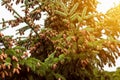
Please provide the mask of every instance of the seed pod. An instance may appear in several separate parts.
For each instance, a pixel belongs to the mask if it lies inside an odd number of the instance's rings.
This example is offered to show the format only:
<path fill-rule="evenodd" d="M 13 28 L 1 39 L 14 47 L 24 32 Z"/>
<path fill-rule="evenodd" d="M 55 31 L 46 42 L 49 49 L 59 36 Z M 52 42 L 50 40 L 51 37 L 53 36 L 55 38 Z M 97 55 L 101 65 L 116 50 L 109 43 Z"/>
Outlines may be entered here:
<path fill-rule="evenodd" d="M 108 47 L 111 43 L 111 41 L 108 41 L 107 43 Z"/>
<path fill-rule="evenodd" d="M 31 71 L 30 70 L 29 66 L 28 68 L 27 66 L 27 72 Z"/>
<path fill-rule="evenodd" d="M 13 75 L 16 71 L 16 68 L 13 69 Z"/>
<path fill-rule="evenodd" d="M 15 50 L 17 51 L 15 52 L 20 53 L 20 50 L 18 49 Z"/>
<path fill-rule="evenodd" d="M 24 52 L 23 55 L 27 57 L 29 53 L 28 52 Z"/>
<path fill-rule="evenodd" d="M 87 60 L 81 60 L 81 65 L 84 67 L 86 67 L 87 63 L 88 64 Z"/>
<path fill-rule="evenodd" d="M 5 55 L 2 57 L 7 58 L 7 54 L 3 54 Z"/>
<path fill-rule="evenodd" d="M 13 41 L 10 41 L 9 44 L 10 47 L 13 46 Z"/>
<path fill-rule="evenodd" d="M 15 61 L 18 62 L 18 60 L 19 59 L 15 58 Z"/>
<path fill-rule="evenodd" d="M 74 36 L 73 35 L 72 39 L 75 43 L 76 41 L 76 37 Z"/>
<path fill-rule="evenodd" d="M 16 73 L 19 74 L 21 72 L 17 69 L 16 68 Z"/>
<path fill-rule="evenodd" d="M 53 21 L 54 21 L 54 17 L 51 17 L 50 20 Z"/>
<path fill-rule="evenodd" d="M 2 53 L 1 56 L 4 56 L 5 53 Z"/>
<path fill-rule="evenodd" d="M 10 71 L 10 65 L 7 66 Z"/>
<path fill-rule="evenodd" d="M 90 40 L 90 36 L 87 35 L 86 38 L 89 42 Z"/>
<path fill-rule="evenodd" d="M 0 31 L 0 37 L 4 36 Z"/>
<path fill-rule="evenodd" d="M 17 64 L 17 69 L 21 70 L 21 68 L 19 64 Z"/>
<path fill-rule="evenodd" d="M 38 61 L 37 65 L 40 66 L 40 63 Z"/>
<path fill-rule="evenodd" d="M 12 73 L 10 71 L 9 74 L 10 78 L 12 75 Z"/>
<path fill-rule="evenodd" d="M 6 65 L 4 64 L 2 64 L 2 68 L 5 69 L 6 69 Z"/>
<path fill-rule="evenodd" d="M 101 47 L 97 45 L 96 49 L 99 50 L 103 49 Z"/>
<path fill-rule="evenodd" d="M 66 34 L 63 34 L 63 38 L 66 39 Z"/>
<path fill-rule="evenodd" d="M 3 56 L 1 55 L 0 54 L 0 59 L 3 60 Z"/>
<path fill-rule="evenodd" d="M 24 55 L 20 57 L 23 59 L 26 57 Z"/>
<path fill-rule="evenodd" d="M 16 61 L 17 63 L 18 61 L 18 60 L 16 56 L 12 56 L 12 59 Z"/>
<path fill-rule="evenodd" d="M 15 58 L 15 56 L 12 56 L 13 61 Z"/>
<path fill-rule="evenodd" d="M 5 74 L 6 73 L 2 72 L 2 78 L 5 78 Z"/>
<path fill-rule="evenodd" d="M 86 35 L 87 33 L 87 31 L 86 30 L 82 30 L 80 31 L 82 35 Z"/>
<path fill-rule="evenodd" d="M 5 75 L 8 76 L 8 72 L 6 71 L 4 71 Z"/>
<path fill-rule="evenodd" d="M 31 51 L 36 50 L 36 47 L 31 47 L 30 49 Z"/>
<path fill-rule="evenodd" d="M 58 78 L 58 80 L 63 80 L 60 78 Z"/>
<path fill-rule="evenodd" d="M 111 44 L 110 46 L 113 51 L 115 50 L 115 49 L 114 45 Z"/>
<path fill-rule="evenodd" d="M 1 71 L 2 67 L 0 64 L 0 69 Z"/>
<path fill-rule="evenodd" d="M 57 64 L 53 64 L 52 68 L 54 71 L 57 67 Z"/>

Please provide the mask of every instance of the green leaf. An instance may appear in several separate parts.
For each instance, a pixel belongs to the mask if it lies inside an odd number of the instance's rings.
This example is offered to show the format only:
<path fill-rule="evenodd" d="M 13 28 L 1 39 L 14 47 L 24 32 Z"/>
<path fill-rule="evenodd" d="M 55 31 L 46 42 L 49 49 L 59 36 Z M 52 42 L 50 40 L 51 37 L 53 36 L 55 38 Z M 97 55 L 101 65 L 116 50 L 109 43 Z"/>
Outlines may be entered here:
<path fill-rule="evenodd" d="M 88 19 L 93 17 L 93 15 L 88 15 L 84 17 L 84 19 Z"/>
<path fill-rule="evenodd" d="M 65 3 L 62 2 L 62 0 L 59 0 L 61 1 L 57 3 L 61 6 L 61 8 L 66 14 L 68 14 L 68 9 Z"/>
<path fill-rule="evenodd" d="M 25 4 L 29 3 L 28 0 L 25 0 Z"/>
<path fill-rule="evenodd" d="M 0 54 L 2 54 L 2 50 L 0 50 Z"/>
<path fill-rule="evenodd" d="M 60 74 L 59 73 L 55 73 L 54 76 L 57 78 L 55 79 L 59 79 L 59 78 L 63 80 L 66 80 L 65 77 L 64 77 Z"/>
<path fill-rule="evenodd" d="M 46 71 L 50 70 L 49 69 L 49 68 L 48 64 L 45 63 L 41 63 L 41 66 L 38 68 L 37 73 L 41 75 L 42 76 L 46 75 Z"/>
<path fill-rule="evenodd" d="M 108 39 L 108 40 L 113 42 L 117 42 L 117 40 L 115 40 L 113 36 L 109 36 Z"/>
<path fill-rule="evenodd" d="M 14 50 L 18 49 L 23 51 L 27 50 L 25 48 L 20 46 L 17 46 L 13 48 Z"/>
<path fill-rule="evenodd" d="M 25 26 L 17 30 L 18 31 L 24 32 L 29 29 L 31 28 L 29 26 Z"/>
<path fill-rule="evenodd" d="M 59 57 L 59 60 L 63 60 L 65 57 L 64 53 L 63 55 L 62 53 Z"/>
<path fill-rule="evenodd" d="M 77 17 L 77 18 L 79 22 L 82 22 L 82 16 L 81 18 L 78 14 Z"/>
<path fill-rule="evenodd" d="M 70 19 L 72 22 L 76 20 L 78 15 L 78 13 L 73 14 L 71 17 L 70 15 Z"/>
<path fill-rule="evenodd" d="M 55 63 L 56 63 L 60 60 L 58 58 L 54 58 L 53 61 Z"/>
<path fill-rule="evenodd" d="M 81 14 L 82 18 L 85 18 L 85 16 L 87 12 L 87 7 L 84 7 L 83 11 L 82 12 L 82 16 Z"/>
<path fill-rule="evenodd" d="M 45 62 L 48 63 L 53 61 L 54 57 L 54 56 L 56 52 L 54 52 L 48 56 L 49 57 L 45 59 Z"/>
<path fill-rule="evenodd" d="M 54 80 L 54 75 L 51 73 L 46 76 L 46 80 Z"/>
<path fill-rule="evenodd" d="M 8 49 L 4 52 L 7 54 L 13 56 L 11 55 L 16 55 L 16 54 L 15 50 L 11 49 Z"/>
<path fill-rule="evenodd" d="M 70 23 L 70 25 L 72 28 L 75 27 L 74 23 Z"/>
<path fill-rule="evenodd" d="M 23 65 L 25 65 L 25 60 L 23 59 L 24 60 L 20 60 L 20 64 Z"/>
<path fill-rule="evenodd" d="M 56 14 L 62 17 L 67 17 L 67 14 L 63 12 L 56 10 L 55 9 L 55 14 Z"/>
<path fill-rule="evenodd" d="M 7 62 L 3 63 L 7 66 L 11 64 L 12 63 Z"/>
<path fill-rule="evenodd" d="M 7 62 L 11 63 L 11 58 L 9 57 L 8 56 L 5 60 L 5 62 Z"/>
<path fill-rule="evenodd" d="M 69 24 L 69 20 L 65 19 L 62 20 L 62 21 L 67 24 L 68 22 Z"/>
<path fill-rule="evenodd" d="M 94 31 L 94 28 L 89 27 L 87 27 L 85 28 L 83 29 L 90 32 L 92 32 Z"/>
<path fill-rule="evenodd" d="M 76 3 L 72 8 L 69 13 L 70 16 L 71 14 L 72 16 L 73 12 L 74 14 L 77 9 L 79 5 L 79 3 Z"/>
<path fill-rule="evenodd" d="M 8 57 L 5 59 L 5 63 L 3 63 L 7 66 L 11 64 L 11 59 L 12 58 Z"/>
<path fill-rule="evenodd" d="M 66 38 L 67 41 L 71 41 L 71 36 L 70 36 Z"/>
<path fill-rule="evenodd" d="M 35 58 L 30 57 L 26 59 L 23 64 L 29 67 L 34 71 L 36 71 L 37 66 L 38 68 L 37 64 L 40 63 L 41 66 L 41 64 L 40 60 L 39 60 Z"/>
<path fill-rule="evenodd" d="M 34 80 L 34 77 L 31 75 L 29 75 L 28 78 L 28 80 Z"/>

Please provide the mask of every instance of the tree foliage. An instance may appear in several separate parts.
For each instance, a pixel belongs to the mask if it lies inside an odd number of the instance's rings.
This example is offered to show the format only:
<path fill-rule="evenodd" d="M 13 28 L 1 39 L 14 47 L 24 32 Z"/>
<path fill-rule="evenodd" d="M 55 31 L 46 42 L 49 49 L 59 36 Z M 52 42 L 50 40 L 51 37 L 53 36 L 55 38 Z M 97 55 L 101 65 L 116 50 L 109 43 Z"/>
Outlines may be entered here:
<path fill-rule="evenodd" d="M 25 25 L 18 29 L 18 33 L 21 37 L 28 29 L 30 31 L 28 37 L 22 37 L 13 38 L 12 36 L 8 36 L 4 35 L 0 31 L 0 43 L 5 47 L 0 49 L 0 74 L 1 78 L 4 78 L 9 80 L 13 79 L 14 80 L 22 79 L 33 80 L 89 80 L 95 79 L 97 80 L 95 70 L 93 70 L 97 68 L 96 73 L 102 70 L 104 66 L 108 63 L 109 67 L 115 64 L 115 59 L 120 55 L 119 50 L 120 44 L 117 38 L 119 35 L 119 23 L 116 23 L 117 17 L 114 17 L 115 19 L 111 18 L 116 14 L 111 14 L 112 9 L 105 14 L 99 13 L 96 10 L 97 4 L 97 0 L 63 0 L 18 0 L 14 1 L 8 0 L 2 0 L 2 6 L 5 6 L 7 10 L 11 12 L 15 19 L 7 21 L 3 19 L 2 26 L 1 30 L 5 28 L 6 29 L 8 24 L 9 27 L 16 27 L 22 23 L 25 23 Z M 42 28 L 40 24 L 35 23 L 35 21 L 39 21 L 44 15 L 41 14 L 45 12 L 47 17 L 45 21 L 44 28 Z M 22 4 L 21 8 L 23 9 L 24 15 L 20 15 L 12 6 L 14 4 L 18 5 Z M 102 37 L 106 34 L 106 38 Z"/>

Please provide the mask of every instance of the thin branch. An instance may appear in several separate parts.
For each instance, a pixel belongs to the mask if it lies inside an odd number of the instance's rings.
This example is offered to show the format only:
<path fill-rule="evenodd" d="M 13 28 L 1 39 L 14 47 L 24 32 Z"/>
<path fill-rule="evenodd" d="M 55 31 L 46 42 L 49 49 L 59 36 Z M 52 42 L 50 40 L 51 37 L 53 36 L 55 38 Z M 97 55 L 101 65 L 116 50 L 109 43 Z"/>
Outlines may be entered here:
<path fill-rule="evenodd" d="M 12 9 L 13 13 L 14 13 L 18 16 L 21 17 L 23 16 L 20 16 L 19 12 L 18 14 L 16 10 L 15 12 L 15 8 L 14 10 L 9 4 L 6 4 L 8 7 Z"/>
<path fill-rule="evenodd" d="M 31 26 L 31 25 L 28 20 L 27 22 L 25 16 L 23 19 L 26 24 L 35 32 L 35 33 L 39 38 L 39 36 L 38 32 L 33 28 L 36 26 Z M 18 12 L 17 14 L 17 10 L 16 12 L 9 4 L 5 4 L 9 7 L 9 9 L 10 7 L 14 14 L 15 13 L 18 17 L 22 18 L 22 17 Z M 0 22 L 0 24 L 7 23 L 8 23 L 13 20 L 7 20 L 9 21 Z M 24 15 L 27 16 L 27 15 L 28 14 Z M 26 9 L 27 9 L 27 8 L 26 7 Z"/>
<path fill-rule="evenodd" d="M 0 22 L 0 24 L 7 23 L 9 23 L 11 21 L 15 21 L 17 19 L 12 19 L 14 20 L 9 20 L 2 22 Z"/>
<path fill-rule="evenodd" d="M 38 37 L 40 37 L 40 36 L 36 30 L 33 28 L 36 26 L 31 26 L 30 23 L 24 20 L 27 25 L 33 30 Z"/>

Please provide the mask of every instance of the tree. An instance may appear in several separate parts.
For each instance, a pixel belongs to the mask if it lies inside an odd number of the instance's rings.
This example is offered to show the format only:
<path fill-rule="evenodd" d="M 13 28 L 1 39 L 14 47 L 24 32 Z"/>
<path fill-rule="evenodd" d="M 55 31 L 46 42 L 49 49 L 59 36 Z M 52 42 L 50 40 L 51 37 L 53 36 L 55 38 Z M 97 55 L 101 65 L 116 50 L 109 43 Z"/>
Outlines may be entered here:
<path fill-rule="evenodd" d="M 19 29 L 18 28 L 18 33 L 23 36 L 25 31 L 30 30 L 29 36 L 25 37 L 19 37 L 15 39 L 10 36 L 4 36 L 1 32 L 0 35 L 0 41 L 3 45 L 5 48 L 0 49 L 0 71 L 1 77 L 9 80 L 10 79 L 17 79 L 23 80 L 21 79 L 34 80 L 32 79 L 39 80 L 41 79 L 44 80 L 94 80 L 96 74 L 92 74 L 94 73 L 94 68 L 96 68 L 101 71 L 105 64 L 109 63 L 109 66 L 115 65 L 115 60 L 119 55 L 119 42 L 117 38 L 115 38 L 115 37 L 119 31 L 110 29 L 114 27 L 110 27 L 109 22 L 105 22 L 108 21 L 108 16 L 110 15 L 99 13 L 96 11 L 97 1 L 95 0 L 83 0 L 85 1 L 77 0 L 19 0 L 13 1 L 17 5 L 22 4 L 21 8 L 23 8 L 24 15 L 21 15 L 15 11 L 12 7 L 12 3 L 13 4 L 11 0 L 2 0 L 2 5 L 6 7 L 13 15 L 15 18 L 14 20 L 4 21 L 2 22 L 3 28 L 6 28 L 6 24 L 12 27 L 17 27 L 20 23 L 24 23 L 27 24 Z M 42 27 L 40 25 L 35 23 L 36 19 L 38 22 L 41 18 L 41 16 L 42 12 L 46 12 L 48 17 L 46 19 L 44 28 L 40 28 Z M 107 38 L 103 38 L 102 35 L 106 35 Z M 30 58 L 27 54 L 31 54 Z"/>

